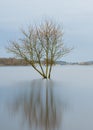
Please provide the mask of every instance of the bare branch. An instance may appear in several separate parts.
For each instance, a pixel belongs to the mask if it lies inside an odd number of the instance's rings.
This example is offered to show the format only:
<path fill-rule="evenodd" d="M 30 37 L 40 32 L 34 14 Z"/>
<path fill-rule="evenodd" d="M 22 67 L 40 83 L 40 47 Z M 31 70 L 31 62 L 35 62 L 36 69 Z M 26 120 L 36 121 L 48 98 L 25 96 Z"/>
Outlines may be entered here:
<path fill-rule="evenodd" d="M 49 78 L 51 77 L 51 73 L 52 67 L 56 60 L 60 59 L 60 58 L 69 53 L 72 49 L 73 48 L 68 48 L 64 45 L 63 40 L 63 32 L 58 24 L 53 23 L 52 21 L 46 20 L 45 22 L 38 26 L 31 26 L 29 27 L 27 33 L 26 31 L 22 29 L 21 31 L 24 37 L 19 39 L 19 42 L 14 42 L 16 41 L 11 42 L 9 46 L 8 45 L 7 50 L 15 55 L 16 57 L 24 59 L 27 62 L 40 74 L 43 78 Z M 38 62 L 39 68 L 36 65 Z M 45 63 L 45 68 L 47 69 L 44 69 L 44 65 Z"/>

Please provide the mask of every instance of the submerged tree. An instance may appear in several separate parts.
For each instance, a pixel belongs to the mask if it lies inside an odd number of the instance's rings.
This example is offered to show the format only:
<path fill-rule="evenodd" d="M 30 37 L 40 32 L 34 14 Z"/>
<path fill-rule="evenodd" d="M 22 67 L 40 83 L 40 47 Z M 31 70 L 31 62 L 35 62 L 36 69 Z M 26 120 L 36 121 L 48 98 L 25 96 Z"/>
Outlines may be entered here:
<path fill-rule="evenodd" d="M 56 24 L 51 21 L 45 21 L 45 22 L 39 25 L 31 26 L 29 27 L 27 32 L 23 30 L 22 31 L 24 37 L 17 42 L 13 40 L 7 48 L 8 51 L 14 54 L 18 58 L 24 59 L 24 61 L 25 61 L 31 65 L 43 78 L 49 78 L 50 80 L 51 75 L 52 67 L 55 62 L 56 61 L 71 51 L 71 48 L 68 48 L 64 46 L 63 39 L 63 32 L 58 24 Z"/>

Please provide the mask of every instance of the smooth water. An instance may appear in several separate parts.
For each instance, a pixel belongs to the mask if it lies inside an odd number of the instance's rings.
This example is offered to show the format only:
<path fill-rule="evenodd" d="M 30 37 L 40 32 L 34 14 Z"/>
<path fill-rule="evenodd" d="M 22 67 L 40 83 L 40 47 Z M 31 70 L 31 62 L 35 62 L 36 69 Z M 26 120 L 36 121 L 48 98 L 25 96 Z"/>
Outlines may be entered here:
<path fill-rule="evenodd" d="M 93 130 L 93 66 L 56 66 L 53 68 L 52 79 L 50 80 L 42 80 L 42 78 L 30 67 L 0 67 L 0 130 L 54 130 Z"/>

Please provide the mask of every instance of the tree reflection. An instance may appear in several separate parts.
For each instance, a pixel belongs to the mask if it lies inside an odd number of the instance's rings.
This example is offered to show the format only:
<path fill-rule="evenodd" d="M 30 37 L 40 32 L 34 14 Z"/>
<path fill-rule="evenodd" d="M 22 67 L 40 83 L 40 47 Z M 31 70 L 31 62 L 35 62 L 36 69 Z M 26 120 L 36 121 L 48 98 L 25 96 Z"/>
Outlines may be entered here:
<path fill-rule="evenodd" d="M 27 85 L 25 91 L 13 100 L 12 106 L 12 110 L 15 114 L 21 110 L 22 114 L 22 118 L 23 118 L 25 124 L 27 122 L 29 124 L 29 128 L 36 130 L 58 130 L 60 127 L 62 120 L 62 105 L 58 96 L 56 92 L 56 90 L 54 86 L 54 82 L 51 80 L 33 80 L 30 85 L 31 86 Z"/>

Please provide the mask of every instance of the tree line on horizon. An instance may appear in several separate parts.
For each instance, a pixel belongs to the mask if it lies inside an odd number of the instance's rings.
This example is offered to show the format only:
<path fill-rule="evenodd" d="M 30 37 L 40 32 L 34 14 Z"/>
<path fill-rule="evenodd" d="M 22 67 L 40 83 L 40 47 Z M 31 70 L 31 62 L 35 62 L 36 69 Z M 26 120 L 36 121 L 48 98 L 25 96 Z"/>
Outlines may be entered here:
<path fill-rule="evenodd" d="M 8 58 L 0 58 L 0 65 L 21 65 L 19 66 L 24 65 L 25 66 L 26 65 L 30 65 L 28 62 L 23 59 L 11 58 L 12 57 Z M 46 64 L 45 61 L 42 61 L 42 64 L 45 65 Z M 36 64 L 38 64 L 38 61 L 35 61 Z M 54 64 L 56 64 L 55 62 Z M 49 64 L 50 64 L 50 63 L 49 62 Z"/>

